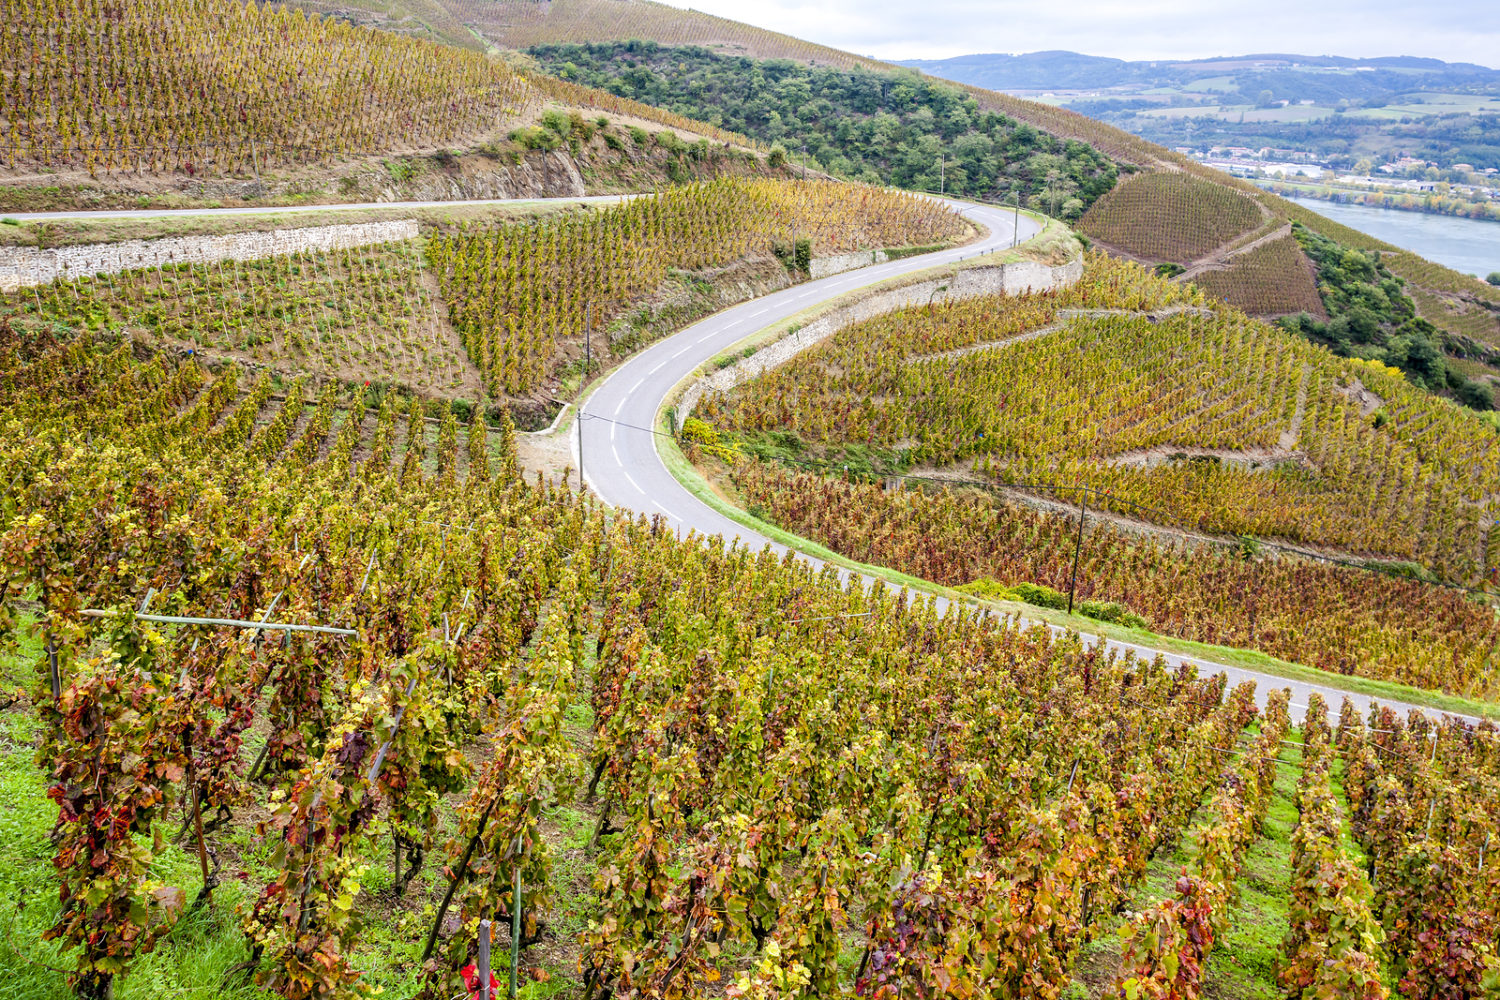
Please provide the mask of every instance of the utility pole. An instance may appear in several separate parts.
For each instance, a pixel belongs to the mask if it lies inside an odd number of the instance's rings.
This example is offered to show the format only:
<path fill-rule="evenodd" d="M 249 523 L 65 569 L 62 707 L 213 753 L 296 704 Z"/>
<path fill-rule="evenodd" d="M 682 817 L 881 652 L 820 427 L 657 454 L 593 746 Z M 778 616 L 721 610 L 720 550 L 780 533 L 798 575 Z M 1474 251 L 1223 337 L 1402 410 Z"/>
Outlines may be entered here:
<path fill-rule="evenodd" d="M 1013 226 L 1013 239 L 1012 245 L 1013 249 L 1018 243 L 1019 223 L 1019 191 L 1014 192 L 1015 204 L 1015 210 Z"/>
<path fill-rule="evenodd" d="M 1070 583 L 1067 612 L 1072 615 L 1074 606 L 1074 598 L 1079 564 L 1086 511 L 1086 492 L 1080 489 L 1079 510 L 1079 527 L 1075 544 L 1075 552 Z"/>
<path fill-rule="evenodd" d="M 939 160 L 940 172 L 940 196 L 945 195 L 945 158 L 940 156 Z"/>

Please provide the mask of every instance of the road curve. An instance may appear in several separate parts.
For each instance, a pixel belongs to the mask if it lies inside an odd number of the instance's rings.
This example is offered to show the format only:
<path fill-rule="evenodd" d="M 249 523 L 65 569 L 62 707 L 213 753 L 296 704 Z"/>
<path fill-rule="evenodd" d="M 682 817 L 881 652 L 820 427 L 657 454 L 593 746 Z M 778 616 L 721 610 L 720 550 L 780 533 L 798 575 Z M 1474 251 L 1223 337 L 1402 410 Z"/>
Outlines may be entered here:
<path fill-rule="evenodd" d="M 1004 209 L 952 201 L 949 205 L 989 231 L 983 239 L 966 246 L 872 266 L 791 287 L 724 310 L 648 347 L 607 376 L 588 398 L 574 424 L 571 442 L 587 485 L 609 505 L 660 517 L 681 535 L 690 530 L 704 536 L 721 536 L 757 549 L 767 545 L 781 555 L 787 548 L 725 516 L 696 497 L 673 476 L 659 453 L 655 419 L 672 387 L 703 364 L 752 334 L 826 300 L 879 281 L 1012 245 L 1014 216 Z M 1291 688 L 1293 720 L 1299 722 L 1310 692 L 1320 692 L 1334 717 L 1346 696 L 1365 712 L 1373 698 L 1336 688 L 1296 681 L 1199 658 L 1168 652 L 1084 633 L 1085 644 L 1103 643 L 1108 650 L 1155 657 L 1159 651 L 1169 664 L 1192 663 L 1202 672 L 1227 674 L 1231 687 L 1244 679 L 1257 682 L 1257 697 L 1262 703 L 1270 689 Z M 1019 239 L 1028 239 L 1040 229 L 1035 221 L 1021 216 Z M 1381 702 L 1403 713 L 1417 706 L 1391 701 Z M 813 566 L 821 561 L 802 555 Z"/>

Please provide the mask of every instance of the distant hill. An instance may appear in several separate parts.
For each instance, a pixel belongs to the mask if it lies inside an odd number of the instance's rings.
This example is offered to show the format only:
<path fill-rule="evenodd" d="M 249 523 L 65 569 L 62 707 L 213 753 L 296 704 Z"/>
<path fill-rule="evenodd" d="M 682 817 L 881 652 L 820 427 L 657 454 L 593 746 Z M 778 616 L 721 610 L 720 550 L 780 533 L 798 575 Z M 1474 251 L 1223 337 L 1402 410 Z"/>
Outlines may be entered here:
<path fill-rule="evenodd" d="M 1500 70 L 1468 63 L 1447 63 L 1440 60 L 1403 56 L 1364 59 L 1288 54 L 1264 54 L 1181 61 L 1129 61 L 1056 50 L 1019 54 L 972 54 L 937 60 L 902 60 L 897 63 L 958 82 L 1007 91 L 1180 87 L 1207 80 L 1218 91 L 1259 85 L 1269 76 L 1281 78 L 1284 84 L 1303 76 L 1302 85 L 1322 98 L 1336 94 L 1346 99 L 1367 99 L 1382 92 L 1390 96 L 1426 89 L 1444 91 L 1454 88 L 1500 93 Z"/>
<path fill-rule="evenodd" d="M 1088 115 L 1164 146 L 1206 152 L 1216 146 L 1292 149 L 1332 165 L 1351 168 L 1366 158 L 1375 164 L 1413 157 L 1446 168 L 1458 164 L 1500 168 L 1500 69 L 1407 56 L 1362 59 L 1273 53 L 1178 61 L 1127 61 L 1060 51 L 1020 54 L 972 54 L 940 60 L 909 60 L 899 64 L 969 85 L 1035 98 Z"/>

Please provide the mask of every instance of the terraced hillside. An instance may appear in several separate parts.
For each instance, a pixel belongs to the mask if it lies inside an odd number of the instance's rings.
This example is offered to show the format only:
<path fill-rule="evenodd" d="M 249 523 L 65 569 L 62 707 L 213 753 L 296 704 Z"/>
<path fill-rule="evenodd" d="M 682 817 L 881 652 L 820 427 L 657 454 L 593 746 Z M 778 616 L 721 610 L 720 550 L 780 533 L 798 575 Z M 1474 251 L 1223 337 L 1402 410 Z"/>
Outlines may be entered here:
<path fill-rule="evenodd" d="M 293 166 L 326 170 L 349 158 L 470 146 L 532 121 L 548 102 L 629 115 L 726 142 L 745 141 L 728 133 L 610 95 L 516 71 L 508 63 L 478 53 L 351 25 L 335 18 L 311 18 L 285 7 L 219 0 L 180 4 L 156 0 L 128 0 L 108 9 L 93 0 L 66 0 L 61 4 L 5 0 L 0 15 L 0 167 L 17 179 L 30 179 L 37 171 L 84 170 L 90 177 L 115 173 L 258 177 L 262 170 Z"/>
<path fill-rule="evenodd" d="M 782 365 L 700 403 L 696 412 L 735 449 L 812 473 L 913 476 L 913 489 L 964 489 L 962 498 L 941 501 L 753 470 L 731 472 L 746 504 L 778 524 L 850 556 L 953 586 L 991 580 L 999 587 L 1070 582 L 1076 518 L 1066 522 L 1068 506 L 1085 503 L 1116 526 L 1091 539 L 1084 597 L 1120 603 L 1172 635 L 1247 645 L 1336 670 L 1473 692 L 1493 691 L 1496 649 L 1494 609 L 1422 584 L 1391 584 L 1410 593 L 1389 609 L 1364 604 L 1380 588 L 1358 564 L 1371 558 L 1414 562 L 1448 581 L 1474 585 L 1496 580 L 1500 442 L 1479 415 L 1419 391 L 1380 366 L 1346 360 L 1135 265 L 1095 256 L 1078 285 L 1061 292 L 937 303 L 856 322 Z M 1343 559 L 1351 568 L 1297 562 L 1255 565 L 1261 539 Z M 1055 509 L 1046 517 L 990 502 L 975 487 Z M 1430 622 L 1416 607 L 1443 605 L 1441 640 L 1415 638 Z"/>
<path fill-rule="evenodd" d="M 1356 234 L 1253 186 L 1078 114 L 966 86 L 977 108 L 1002 114 L 1061 138 L 1084 142 L 1124 164 L 1146 171 L 1133 197 L 1126 183 L 1114 217 L 1102 209 L 1080 224 L 1083 232 L 1144 261 L 1207 274 L 1206 284 L 1219 296 L 1253 315 L 1271 317 L 1306 311 L 1315 317 L 1322 312 L 1307 258 L 1291 243 L 1270 240 L 1293 219 L 1354 249 L 1376 250 L 1398 257 L 1394 267 L 1433 332 L 1421 335 L 1455 363 L 1451 370 L 1472 380 L 1489 397 L 1500 380 L 1500 306 L 1483 283 Z M 873 88 L 896 89 L 911 71 L 813 47 L 763 31 L 690 12 L 674 12 L 643 0 L 575 0 L 546 4 L 513 0 L 498 5 L 511 20 L 491 27 L 500 44 L 535 46 L 563 42 L 648 40 L 667 45 L 701 45 L 754 59 L 793 59 L 865 74 Z M 668 92 L 651 98 L 662 104 L 679 103 L 702 91 L 688 59 L 651 61 Z M 1147 191 L 1179 210 L 1150 216 L 1139 210 Z M 1456 392 L 1441 377 L 1427 387 L 1440 394 L 1480 401 L 1479 391 Z M 637 60 L 626 52 L 619 73 L 627 73 Z M 684 67 L 680 75 L 669 71 L 675 61 Z"/>
<path fill-rule="evenodd" d="M 128 336 L 148 349 L 189 350 L 299 373 L 400 386 L 425 395 L 479 402 L 487 395 L 540 404 L 582 374 L 586 345 L 593 372 L 627 356 L 677 321 L 743 295 L 757 283 L 773 288 L 788 283 L 814 259 L 864 250 L 933 245 L 965 239 L 970 228 L 954 213 L 900 192 L 813 181 L 724 180 L 680 187 L 615 206 L 520 221 L 430 228 L 415 240 L 334 251 L 307 250 L 248 260 L 164 263 L 106 274 L 62 274 L 46 284 L 0 294 L 0 310 L 19 330 L 102 331 Z"/>
<path fill-rule="evenodd" d="M 1264 224 L 1268 217 L 1255 200 L 1225 186 L 1184 173 L 1145 173 L 1126 179 L 1100 201 L 1078 222 L 1081 230 L 1113 252 L 1145 262 L 1178 264 L 1185 268 L 1224 249 Z"/>

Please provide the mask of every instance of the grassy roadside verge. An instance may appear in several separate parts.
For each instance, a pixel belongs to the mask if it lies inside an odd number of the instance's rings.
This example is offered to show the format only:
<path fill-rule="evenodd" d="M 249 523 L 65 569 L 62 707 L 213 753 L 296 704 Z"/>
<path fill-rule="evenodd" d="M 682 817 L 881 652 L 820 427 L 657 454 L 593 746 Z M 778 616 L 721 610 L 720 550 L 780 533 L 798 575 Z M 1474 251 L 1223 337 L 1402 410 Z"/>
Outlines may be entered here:
<path fill-rule="evenodd" d="M 1073 614 L 1010 601 L 984 601 L 943 586 L 881 566 L 854 562 L 821 545 L 750 515 L 717 490 L 669 437 L 657 437 L 658 450 L 673 476 L 698 498 L 731 519 L 791 549 L 819 560 L 896 585 L 1004 614 L 1138 646 L 1146 651 L 1178 654 L 1300 682 L 1316 684 L 1387 701 L 1398 701 L 1439 711 L 1500 720 L 1500 707 L 1478 700 L 1380 680 L 1337 674 L 1273 657 L 1258 651 L 1208 644 L 1165 636 L 1143 629 L 1120 626 Z M 666 423 L 658 418 L 658 428 L 666 433 Z"/>

